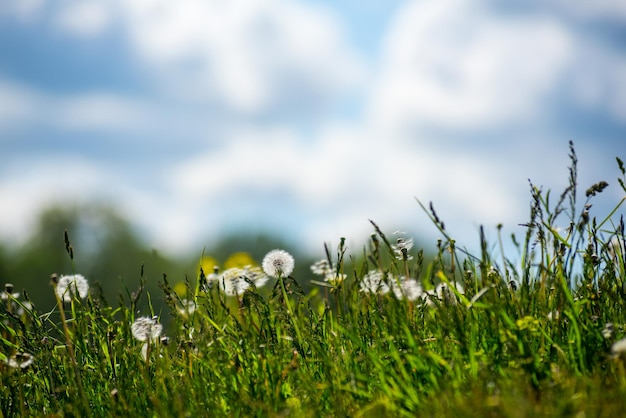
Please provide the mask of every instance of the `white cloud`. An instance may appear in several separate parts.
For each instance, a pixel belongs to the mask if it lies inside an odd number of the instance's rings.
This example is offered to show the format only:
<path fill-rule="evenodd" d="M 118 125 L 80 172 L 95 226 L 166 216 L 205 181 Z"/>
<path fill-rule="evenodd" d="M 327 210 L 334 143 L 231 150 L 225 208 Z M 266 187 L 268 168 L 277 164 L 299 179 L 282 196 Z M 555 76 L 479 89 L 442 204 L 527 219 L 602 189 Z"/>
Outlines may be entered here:
<path fill-rule="evenodd" d="M 621 0 L 596 0 L 592 1 L 582 0 L 550 0 L 551 3 L 559 7 L 562 12 L 584 20 L 599 19 L 615 19 L 622 20 L 626 18 L 626 3 Z"/>
<path fill-rule="evenodd" d="M 97 33 L 107 26 L 114 17 L 122 23 L 130 44 L 144 63 L 150 66 L 150 75 L 167 93 L 186 100 L 217 103 L 239 112 L 255 114 L 278 108 L 301 107 L 309 111 L 322 107 L 338 94 L 346 93 L 359 84 L 363 77 L 363 68 L 359 57 L 349 45 L 339 23 L 327 9 L 307 3 L 282 0 L 245 0 L 233 2 L 214 0 L 182 0 L 174 2 L 166 0 L 68 3 L 55 20 L 64 30 L 81 33 Z"/>
<path fill-rule="evenodd" d="M 56 25 L 67 31 L 83 36 L 93 36 L 101 33 L 111 25 L 113 18 L 112 3 L 106 1 L 94 0 L 70 0 L 68 1 L 60 2 L 60 6 L 57 13 L 54 17 Z"/>
<path fill-rule="evenodd" d="M 21 0 L 19 1 L 6 1 L 0 2 L 0 17 L 7 15 L 15 16 L 22 21 L 30 21 L 36 18 L 45 2 L 45 0 Z"/>
<path fill-rule="evenodd" d="M 168 106 L 160 106 L 145 100 L 122 96 L 107 92 L 83 92 L 72 95 L 55 94 L 37 90 L 13 81 L 0 78 L 0 133 L 2 129 L 29 127 L 34 124 L 69 131 L 106 132 L 131 134 L 141 132 L 157 132 L 163 129 L 164 125 L 182 123 L 175 112 L 168 112 Z"/>
<path fill-rule="evenodd" d="M 409 2 L 399 11 L 385 40 L 384 48 L 382 76 L 374 92 L 372 115 L 384 124 L 402 128 L 407 124 L 422 124 L 461 128 L 482 128 L 529 120 L 537 115 L 541 108 L 537 106 L 550 92 L 555 82 L 569 62 L 573 47 L 568 32 L 555 21 L 542 18 L 503 18 L 495 15 L 473 2 L 460 4 L 452 1 Z"/>
<path fill-rule="evenodd" d="M 571 70 L 572 74 L 572 94 L 575 101 L 580 107 L 600 110 L 622 124 L 626 124 L 626 57 L 616 51 L 596 42 L 585 42 L 580 45 L 577 59 Z"/>
<path fill-rule="evenodd" d="M 426 203 L 432 200 L 445 216 L 444 220 L 461 236 L 472 235 L 478 222 L 492 227 L 500 221 L 511 227 L 526 220 L 528 196 L 527 177 L 532 174 L 540 180 L 567 174 L 563 166 L 552 164 L 558 154 L 566 165 L 566 143 L 553 148 L 548 144 L 523 144 L 510 151 L 515 157 L 492 153 L 473 153 L 470 146 L 458 146 L 456 151 L 436 145 L 436 137 L 428 141 L 435 146 L 391 143 L 347 127 L 333 127 L 322 133 L 317 141 L 308 143 L 299 139 L 293 132 L 261 131 L 233 134 L 233 140 L 222 149 L 183 162 L 166 174 L 172 199 L 188 207 L 203 202 L 199 210 L 209 208 L 213 215 L 191 217 L 210 223 L 210 217 L 234 224 L 236 220 L 228 216 L 241 213 L 236 207 L 248 206 L 258 208 L 255 223 L 262 216 L 270 216 L 262 209 L 265 199 L 270 199 L 279 191 L 283 197 L 276 205 L 290 208 L 292 218 L 303 220 L 294 232 L 309 249 L 345 235 L 353 239 L 363 238 L 372 229 L 367 220 L 372 219 L 385 228 L 411 228 L 434 231 L 412 197 L 417 197 Z M 535 149 L 540 146 L 547 152 L 539 157 Z M 241 219 L 244 225 L 252 219 Z"/>

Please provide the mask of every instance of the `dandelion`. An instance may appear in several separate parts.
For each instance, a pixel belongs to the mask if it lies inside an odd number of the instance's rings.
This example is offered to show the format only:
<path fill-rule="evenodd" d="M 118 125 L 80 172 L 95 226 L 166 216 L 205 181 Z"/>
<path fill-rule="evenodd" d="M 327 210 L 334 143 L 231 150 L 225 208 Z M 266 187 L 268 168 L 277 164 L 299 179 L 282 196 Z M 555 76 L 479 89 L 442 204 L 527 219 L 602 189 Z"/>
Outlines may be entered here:
<path fill-rule="evenodd" d="M 610 240 L 607 246 L 608 253 L 611 258 L 617 262 L 618 262 L 622 259 L 625 252 L 626 245 L 625 240 L 616 236 Z"/>
<path fill-rule="evenodd" d="M 0 298 L 3 302 L 10 301 L 13 299 L 18 299 L 20 295 L 20 293 L 13 293 L 13 289 L 14 289 L 13 285 L 9 283 L 5 283 L 5 290 L 1 292 L 0 293 Z"/>
<path fill-rule="evenodd" d="M 269 280 L 269 277 L 264 273 L 263 269 L 257 266 L 247 266 L 242 270 L 244 270 L 243 275 L 247 278 L 254 283 L 255 287 L 259 288 L 264 286 Z"/>
<path fill-rule="evenodd" d="M 206 281 L 203 285 L 203 286 L 202 290 L 207 291 L 215 284 L 213 283 L 218 283 L 220 280 L 219 268 L 216 264 L 213 268 L 213 271 L 209 274 L 205 276 Z"/>
<path fill-rule="evenodd" d="M 556 310 L 552 310 L 554 311 L 550 311 L 547 315 L 547 319 L 550 321 L 558 320 L 560 317 L 560 311 Z"/>
<path fill-rule="evenodd" d="M 182 299 L 181 302 L 181 306 L 179 306 L 177 310 L 181 315 L 186 316 L 192 315 L 195 311 L 196 307 L 196 303 L 192 300 Z"/>
<path fill-rule="evenodd" d="M 134 338 L 140 341 L 144 341 L 157 340 L 162 332 L 162 326 L 157 320 L 157 316 L 151 318 L 149 317 L 143 317 L 137 318 L 131 326 L 131 331 Z"/>
<path fill-rule="evenodd" d="M 332 273 L 334 269 L 332 265 L 327 259 L 323 259 L 318 261 L 311 265 L 311 271 L 315 274 L 321 276 L 327 276 Z"/>
<path fill-rule="evenodd" d="M 333 265 L 326 259 L 322 259 L 312 264 L 310 268 L 313 273 L 317 275 L 324 276 L 324 281 L 329 283 L 333 285 L 338 285 L 344 281 L 348 276 L 345 274 L 337 273 Z"/>
<path fill-rule="evenodd" d="M 614 330 L 614 326 L 613 323 L 609 322 L 607 323 L 606 323 L 602 331 L 601 331 L 603 338 L 608 339 L 612 337 L 613 335 Z"/>
<path fill-rule="evenodd" d="M 348 275 L 339 273 L 331 272 L 325 276 L 324 281 L 329 283 L 332 285 L 336 286 L 342 283 L 347 277 L 347 276 Z"/>
<path fill-rule="evenodd" d="M 21 305 L 16 302 L 20 296 L 20 292 L 13 293 L 14 288 L 12 284 L 6 283 L 4 291 L 0 292 L 0 300 L 6 306 L 7 311 L 15 313 L 20 317 L 24 312 L 23 306 L 27 309 L 32 309 L 31 303 L 26 301 L 21 303 Z"/>
<path fill-rule="evenodd" d="M 293 256 L 284 250 L 275 249 L 266 254 L 262 262 L 262 266 L 263 270 L 268 276 L 278 278 L 288 276 L 293 272 L 295 262 Z"/>
<path fill-rule="evenodd" d="M 250 287 L 250 283 L 245 280 L 244 270 L 239 268 L 234 267 L 226 270 L 223 272 L 219 280 L 219 287 L 226 295 L 231 296 L 241 295 Z"/>
<path fill-rule="evenodd" d="M 449 285 L 445 282 L 441 282 L 435 289 L 435 294 L 441 301 L 451 303 L 456 303 L 457 301 L 455 293 L 451 290 Z M 464 290 L 462 286 L 458 283 L 453 284 L 459 294 L 464 294 Z"/>
<path fill-rule="evenodd" d="M 14 368 L 27 369 L 34 361 L 34 356 L 28 353 L 16 353 L 16 354 L 6 359 L 5 362 L 9 367 Z"/>
<path fill-rule="evenodd" d="M 370 270 L 363 278 L 360 284 L 360 292 L 370 293 L 387 294 L 390 290 L 390 289 L 383 279 L 383 273 L 378 270 Z"/>
<path fill-rule="evenodd" d="M 626 352 L 626 338 L 624 338 L 614 343 L 611 347 L 611 351 L 614 355 L 618 355 L 622 353 Z"/>
<path fill-rule="evenodd" d="M 396 244 L 392 244 L 392 250 L 394 251 L 396 259 L 401 261 L 403 260 L 407 261 L 412 260 L 412 256 L 408 255 L 408 251 L 413 247 L 413 239 L 405 237 L 403 232 L 397 231 L 393 235 L 399 235 L 396 241 Z"/>
<path fill-rule="evenodd" d="M 79 296 L 83 300 L 88 294 L 89 287 L 86 279 L 81 274 L 76 274 L 74 275 L 64 275 L 59 278 L 55 290 L 59 298 L 66 302 L 70 302 L 75 296 Z"/>
<path fill-rule="evenodd" d="M 147 362 L 149 357 L 150 351 L 149 343 L 147 342 L 142 345 L 141 354 L 141 358 L 142 356 L 143 360 Z M 168 337 L 165 336 L 160 338 L 160 341 L 161 345 L 168 345 L 169 341 Z M 158 356 L 162 357 L 162 354 Z"/>
<path fill-rule="evenodd" d="M 391 281 L 391 288 L 393 292 L 397 299 L 405 299 L 412 302 L 423 296 L 423 290 L 421 285 L 415 279 L 411 278 L 406 278 L 403 276 L 399 278 L 399 284 L 393 278 Z"/>

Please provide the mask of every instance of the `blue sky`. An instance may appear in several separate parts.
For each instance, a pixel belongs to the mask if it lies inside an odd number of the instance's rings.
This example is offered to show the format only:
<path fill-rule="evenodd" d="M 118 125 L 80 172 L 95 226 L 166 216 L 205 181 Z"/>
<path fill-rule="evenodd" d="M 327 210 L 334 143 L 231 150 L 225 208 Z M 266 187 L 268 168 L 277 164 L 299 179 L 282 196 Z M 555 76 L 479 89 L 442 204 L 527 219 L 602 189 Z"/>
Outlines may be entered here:
<path fill-rule="evenodd" d="M 581 189 L 603 179 L 612 185 L 598 201 L 599 214 L 621 200 L 614 157 L 626 158 L 626 7 L 621 0 L 580 1 L 551 0 L 518 2 L 476 1 L 391 1 L 183 0 L 175 2 L 163 0 L 24 0 L 0 3 L 0 239 L 11 244 L 25 241 L 39 212 L 50 204 L 101 202 L 112 204 L 140 230 L 150 245 L 168 252 L 198 251 L 232 229 L 275 233 L 309 249 L 321 249 L 323 241 L 334 242 L 344 235 L 355 244 L 371 233 L 370 218 L 387 230 L 403 229 L 426 241 L 435 239 L 435 232 L 413 198 L 433 202 L 453 235 L 468 247 L 476 246 L 478 225 L 504 224 L 505 232 L 517 232 L 528 216 L 528 181 L 560 191 L 567 183 L 568 141 L 573 139 L 578 154 Z"/>

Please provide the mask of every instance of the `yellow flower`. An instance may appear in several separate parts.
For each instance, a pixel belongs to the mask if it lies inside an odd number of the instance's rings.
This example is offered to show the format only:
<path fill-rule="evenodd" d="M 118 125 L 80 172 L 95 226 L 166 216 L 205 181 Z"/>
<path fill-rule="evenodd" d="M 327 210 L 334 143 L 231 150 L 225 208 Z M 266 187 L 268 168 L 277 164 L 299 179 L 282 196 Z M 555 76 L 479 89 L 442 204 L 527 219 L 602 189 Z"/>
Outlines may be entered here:
<path fill-rule="evenodd" d="M 187 288 L 185 282 L 179 282 L 175 284 L 173 288 L 174 292 L 180 297 L 182 297 L 186 295 L 187 293 Z"/>
<path fill-rule="evenodd" d="M 207 276 L 212 273 L 214 272 L 214 268 L 219 265 L 218 261 L 212 257 L 208 256 L 203 256 L 200 261 L 197 267 L 197 274 L 199 277 L 201 268 L 205 276 Z"/>
<path fill-rule="evenodd" d="M 243 268 L 256 265 L 252 257 L 248 253 L 244 252 L 238 252 L 233 254 L 228 258 L 224 264 L 224 268 L 225 270 L 233 268 Z"/>

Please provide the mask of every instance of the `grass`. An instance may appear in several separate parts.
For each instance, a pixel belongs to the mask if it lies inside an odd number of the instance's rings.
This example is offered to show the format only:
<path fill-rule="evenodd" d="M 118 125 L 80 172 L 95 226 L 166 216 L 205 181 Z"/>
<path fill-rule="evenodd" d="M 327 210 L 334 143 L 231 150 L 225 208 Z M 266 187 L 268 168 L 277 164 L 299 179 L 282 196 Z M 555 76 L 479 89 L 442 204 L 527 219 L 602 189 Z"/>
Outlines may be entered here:
<path fill-rule="evenodd" d="M 317 267 L 324 275 L 313 292 L 303 292 L 299 278 L 281 274 L 263 289 L 251 271 L 237 276 L 248 288 L 228 297 L 222 281 L 202 272 L 196 283 L 188 283 L 184 295 L 175 292 L 165 278 L 161 284 L 168 310 L 138 312 L 138 301 L 155 297 L 141 291 L 127 292 L 114 307 L 93 289 L 83 300 L 75 291 L 69 303 L 57 296 L 57 307 L 45 313 L 38 310 L 10 288 L 3 293 L 0 350 L 0 416 L 253 416 L 336 417 L 421 416 L 496 417 L 621 416 L 626 406 L 626 363 L 619 343 L 626 335 L 624 220 L 616 215 L 624 200 L 618 202 L 612 212 L 598 219 L 590 214 L 590 201 L 607 186 L 602 181 L 586 190 L 584 201 L 579 203 L 575 151 L 571 145 L 569 186 L 556 198 L 531 184 L 531 211 L 524 238 L 511 237 L 518 250 L 517 260 L 492 254 L 481 230 L 482 252 L 473 256 L 453 240 L 432 206 L 422 206 L 442 235 L 435 258 L 426 262 L 423 251 L 413 251 L 410 241 L 389 239 L 375 223 L 370 242 L 361 254 L 349 254 L 342 241 L 336 251 L 326 248 L 326 261 Z M 154 321 L 167 324 L 165 335 L 149 334 L 140 342 L 133 324 L 140 317 L 155 317 Z M 625 169 L 618 158 L 619 183 L 624 192 Z M 69 239 L 64 237 L 69 256 L 74 256 Z M 376 284 L 364 291 L 364 279 Z M 400 287 L 411 276 L 413 286 Z"/>

